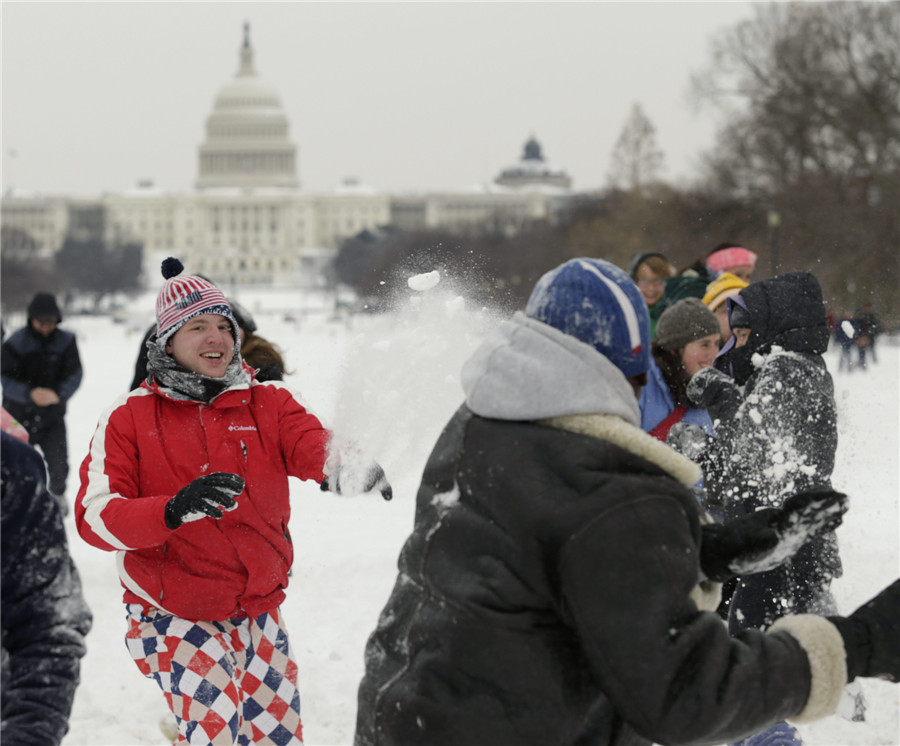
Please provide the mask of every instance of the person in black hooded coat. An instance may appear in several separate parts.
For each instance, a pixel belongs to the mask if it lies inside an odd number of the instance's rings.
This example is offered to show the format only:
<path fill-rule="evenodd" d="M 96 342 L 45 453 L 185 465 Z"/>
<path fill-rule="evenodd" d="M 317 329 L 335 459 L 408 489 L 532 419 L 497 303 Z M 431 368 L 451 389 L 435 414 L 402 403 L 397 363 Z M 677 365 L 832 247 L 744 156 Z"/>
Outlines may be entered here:
<path fill-rule="evenodd" d="M 717 436 L 701 459 L 711 503 L 722 502 L 725 520 L 752 513 L 763 507 L 777 507 L 793 492 L 829 486 L 838 442 L 833 382 L 822 356 L 830 342 L 826 313 L 818 280 L 808 272 L 793 272 L 751 284 L 728 301 L 730 322 L 734 333 L 712 367 L 698 372 L 688 385 L 688 396 L 694 403 L 707 409 L 716 427 Z M 829 533 L 804 545 L 790 561 L 771 571 L 742 578 L 734 594 L 729 615 L 729 626 L 733 634 L 741 629 L 766 627 L 785 614 L 835 612 L 829 582 L 842 573 L 835 534 Z"/>
<path fill-rule="evenodd" d="M 2 665 L 0 741 L 6 746 L 57 746 L 68 729 L 68 720 L 79 679 L 80 660 L 86 651 L 84 640 L 91 627 L 92 616 L 83 596 L 79 576 L 70 556 L 60 507 L 46 490 L 44 465 L 36 449 L 3 431 L 0 453 L 2 480 L 2 535 L 0 541 L 2 552 Z"/>

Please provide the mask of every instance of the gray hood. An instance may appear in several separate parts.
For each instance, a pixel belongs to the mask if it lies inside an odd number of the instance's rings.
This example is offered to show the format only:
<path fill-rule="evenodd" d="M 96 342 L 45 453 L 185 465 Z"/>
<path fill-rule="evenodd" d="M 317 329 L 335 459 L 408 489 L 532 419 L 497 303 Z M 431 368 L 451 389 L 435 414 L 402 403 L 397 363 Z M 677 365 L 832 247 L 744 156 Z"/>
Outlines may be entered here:
<path fill-rule="evenodd" d="M 461 377 L 467 405 L 476 415 L 503 420 L 528 421 L 571 415 L 600 413 L 618 416 L 633 425 L 640 426 L 640 414 L 634 391 L 622 372 L 594 348 L 518 311 L 511 320 L 505 321 L 485 339 L 462 368 Z"/>

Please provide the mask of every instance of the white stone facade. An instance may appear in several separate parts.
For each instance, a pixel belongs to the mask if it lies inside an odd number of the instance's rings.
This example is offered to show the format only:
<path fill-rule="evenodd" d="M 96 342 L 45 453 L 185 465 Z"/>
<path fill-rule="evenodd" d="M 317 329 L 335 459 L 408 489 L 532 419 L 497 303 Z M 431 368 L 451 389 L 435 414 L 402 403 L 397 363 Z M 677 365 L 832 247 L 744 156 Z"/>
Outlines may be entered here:
<path fill-rule="evenodd" d="M 143 243 L 146 277 L 156 278 L 159 256 L 180 256 L 189 271 L 202 273 L 215 281 L 229 284 L 320 285 L 324 270 L 343 240 L 361 231 L 391 224 L 406 230 L 441 228 L 462 232 L 489 227 L 513 233 L 530 220 L 547 219 L 567 192 L 568 182 L 531 180 L 520 188 L 492 185 L 456 192 L 392 195 L 349 182 L 328 193 L 310 193 L 299 189 L 296 148 L 289 135 L 289 124 L 276 90 L 261 80 L 255 72 L 248 29 L 245 25 L 237 75 L 220 89 L 206 124 L 206 139 L 198 148 L 198 176 L 193 193 L 166 193 L 145 182 L 133 190 L 101 196 L 93 202 L 102 214 L 102 238 L 111 244 L 139 242 Z M 23 230 L 46 257 L 59 250 L 73 226 L 75 211 L 84 208 L 85 199 L 9 194 L 2 199 L 2 225 Z"/>

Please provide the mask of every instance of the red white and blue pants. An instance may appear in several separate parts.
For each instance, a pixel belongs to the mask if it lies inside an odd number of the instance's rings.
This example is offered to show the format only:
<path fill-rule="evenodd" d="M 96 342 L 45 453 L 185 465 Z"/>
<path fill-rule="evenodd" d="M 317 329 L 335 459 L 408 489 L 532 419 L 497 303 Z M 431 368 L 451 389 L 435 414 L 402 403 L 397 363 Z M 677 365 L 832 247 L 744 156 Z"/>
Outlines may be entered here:
<path fill-rule="evenodd" d="M 127 647 L 141 672 L 159 685 L 178 723 L 178 744 L 245 746 L 260 744 L 271 746 L 303 746 L 296 664 L 290 651 L 288 638 L 277 609 L 257 617 L 235 618 L 220 622 L 196 622 L 183 619 L 151 607 L 129 604 L 127 610 L 129 628 L 126 637 Z"/>

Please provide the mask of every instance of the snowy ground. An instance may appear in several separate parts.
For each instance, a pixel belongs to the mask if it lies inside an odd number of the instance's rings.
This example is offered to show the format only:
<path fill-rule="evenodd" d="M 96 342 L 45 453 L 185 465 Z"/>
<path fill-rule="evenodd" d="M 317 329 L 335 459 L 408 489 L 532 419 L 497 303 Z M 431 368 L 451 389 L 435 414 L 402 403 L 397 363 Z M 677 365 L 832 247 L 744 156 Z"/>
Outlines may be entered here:
<path fill-rule="evenodd" d="M 362 674 L 363 647 L 394 582 L 397 554 L 412 526 L 415 494 L 424 461 L 442 427 L 463 398 L 457 377 L 462 363 L 496 318 L 465 303 L 442 287 L 412 291 L 398 312 L 390 315 L 333 319 L 298 292 L 264 295 L 237 292 L 235 297 L 255 315 L 260 334 L 283 347 L 291 374 L 288 380 L 332 427 L 351 436 L 384 465 L 395 489 L 392 503 L 373 496 L 343 498 L 319 492 L 317 486 L 297 482 L 292 488 L 294 507 L 291 528 L 297 556 L 284 614 L 299 664 L 305 740 L 311 746 L 352 744 L 356 705 L 356 689 Z M 835 374 L 839 412 L 840 443 L 834 483 L 854 498 L 839 534 L 846 575 L 833 586 L 843 612 L 852 610 L 900 574 L 898 424 L 900 416 L 900 347 L 882 344 L 878 363 L 865 373 Z M 142 678 L 123 646 L 124 615 L 113 555 L 91 548 L 78 537 L 71 516 L 67 520 L 71 548 L 95 617 L 65 746 L 124 746 L 168 743 L 158 725 L 168 712 L 154 682 Z M 129 385 L 140 339 L 152 316 L 153 294 L 135 298 L 125 324 L 103 317 L 71 317 L 63 325 L 77 333 L 85 372 L 84 383 L 70 404 L 68 419 L 72 474 L 68 492 L 70 503 L 77 490 L 77 471 L 99 415 Z M 836 716 L 801 729 L 807 745 L 900 744 L 897 686 L 866 679 L 867 723 L 851 723 Z M 835 372 L 837 356 L 828 356 Z"/>

